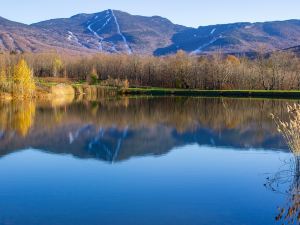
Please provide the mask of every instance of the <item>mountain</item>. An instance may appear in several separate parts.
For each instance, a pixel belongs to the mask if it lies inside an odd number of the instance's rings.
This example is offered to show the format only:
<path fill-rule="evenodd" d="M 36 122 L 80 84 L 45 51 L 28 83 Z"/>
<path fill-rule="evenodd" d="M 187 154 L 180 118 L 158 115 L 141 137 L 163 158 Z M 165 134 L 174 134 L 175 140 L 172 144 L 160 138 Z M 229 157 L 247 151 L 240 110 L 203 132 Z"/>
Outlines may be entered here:
<path fill-rule="evenodd" d="M 269 116 L 271 112 L 277 115 L 285 110 L 287 104 L 283 101 L 265 101 L 249 99 L 245 100 L 235 99 L 159 97 L 160 98 L 126 98 L 112 99 L 104 98 L 91 102 L 87 100 L 74 102 L 66 105 L 61 102 L 53 101 L 53 108 L 49 102 L 36 102 L 29 104 L 19 104 L 15 102 L 4 102 L 0 104 L 1 121 L 0 126 L 0 158 L 14 152 L 26 149 L 38 149 L 56 154 L 67 154 L 82 158 L 92 158 L 104 160 L 109 162 L 126 160 L 137 156 L 156 156 L 163 155 L 172 150 L 183 146 L 197 144 L 201 146 L 245 150 L 261 149 L 289 151 L 285 141 L 278 131 L 275 123 Z"/>
<path fill-rule="evenodd" d="M 285 49 L 285 51 L 293 52 L 294 53 L 298 55 L 299 57 L 300 55 L 300 44 L 299 46 L 295 46 L 290 48 Z"/>
<path fill-rule="evenodd" d="M 3 51 L 34 51 L 39 48 L 46 48 L 46 46 L 41 42 L 39 42 L 35 37 L 39 35 L 40 31 L 38 30 L 33 29 L 28 26 L 24 24 L 13 22 L 1 17 L 0 18 L 0 50 Z"/>
<path fill-rule="evenodd" d="M 113 53 L 118 52 L 146 54 L 152 54 L 157 49 L 172 44 L 170 37 L 177 33 L 186 29 L 185 27 L 172 24 L 169 20 L 156 16 L 152 17 L 134 16 L 120 11 L 112 10 L 107 10 L 102 12 L 94 14 L 80 14 L 67 19 L 58 19 L 41 22 L 30 26 L 35 28 L 40 29 L 64 36 L 66 42 L 75 46 L 100 51 L 111 52 Z"/>
<path fill-rule="evenodd" d="M 134 157 L 145 156 L 159 156 L 164 155 L 173 150 L 183 146 L 197 144 L 200 146 L 207 146 L 217 148 L 239 149 L 245 151 L 252 149 L 270 149 L 276 151 L 283 151 L 287 152 L 288 150 L 283 141 L 277 136 L 273 136 L 266 132 L 260 141 L 256 142 L 256 134 L 254 129 L 242 136 L 239 130 L 229 129 L 221 130 L 217 133 L 206 127 L 198 128 L 193 131 L 179 132 L 175 129 L 164 125 L 157 125 L 150 128 L 130 129 L 126 128 L 121 130 L 113 127 L 99 129 L 99 128 L 93 125 L 85 124 L 70 124 L 67 126 L 59 126 L 52 130 L 45 130 L 41 128 L 36 129 L 27 136 L 22 138 L 9 132 L 4 132 L 0 137 L 0 158 L 9 154 L 20 151 L 22 149 L 39 149 L 54 154 L 66 154 L 85 159 L 90 158 L 112 162 L 127 160 Z"/>
<path fill-rule="evenodd" d="M 198 28 L 190 28 L 174 24 L 167 19 L 157 16 L 150 17 L 131 15 L 124 12 L 110 9 L 94 14 L 79 14 L 69 18 L 55 19 L 50 20 L 28 25 L 11 21 L 0 17 L 0 51 L 33 52 L 40 52 L 53 50 L 60 51 L 87 53 L 92 52 L 127 53 L 163 55 L 171 54 L 175 53 L 179 50 L 183 50 L 189 53 L 196 54 L 204 54 L 218 51 L 222 51 L 226 53 L 236 53 L 255 52 L 264 50 L 271 51 L 281 49 L 285 49 L 300 45 L 300 20 L 279 21 L 260 23 L 243 23 L 225 24 L 206 26 L 202 26 Z"/>
<path fill-rule="evenodd" d="M 82 49 L 78 48 L 73 48 L 73 46 L 69 44 L 65 41 L 65 38 L 58 33 L 53 33 L 49 30 L 45 30 L 41 29 L 31 26 L 7 20 L 7 19 L 0 17 L 0 52 L 14 51 L 15 52 L 42 52 L 55 50 L 66 51 L 73 51 L 71 50 L 79 51 Z M 88 49 L 85 50 L 88 51 Z"/>
<path fill-rule="evenodd" d="M 219 50 L 226 53 L 238 53 L 264 51 L 272 51 L 286 48 L 298 45 L 300 44 L 300 20 L 290 20 L 288 21 L 269 22 L 261 23 L 238 23 L 200 27 L 197 29 L 187 29 L 174 35 L 172 39 L 173 44 L 164 48 L 158 49 L 155 52 L 156 55 L 162 55 L 174 53 L 180 49 L 188 52 L 197 54 L 200 53 L 207 53 L 219 51 Z"/>

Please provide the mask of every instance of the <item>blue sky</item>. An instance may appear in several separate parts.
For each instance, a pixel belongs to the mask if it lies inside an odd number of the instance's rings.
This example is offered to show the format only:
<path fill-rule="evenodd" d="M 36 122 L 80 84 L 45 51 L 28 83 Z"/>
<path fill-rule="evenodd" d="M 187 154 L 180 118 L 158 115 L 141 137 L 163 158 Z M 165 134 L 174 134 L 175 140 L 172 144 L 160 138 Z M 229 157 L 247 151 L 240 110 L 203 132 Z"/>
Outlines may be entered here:
<path fill-rule="evenodd" d="M 194 26 L 223 23 L 250 21 L 248 22 L 293 19 L 300 19 L 300 0 L 253 0 L 249 1 L 235 0 L 185 0 L 181 1 L 175 0 L 108 0 L 104 1 L 100 0 L 26 0 L 0 0 L 0 16 L 20 22 L 31 23 L 52 18 L 63 17 L 69 17 L 75 14 L 83 12 L 88 13 L 98 12 L 109 8 L 122 10 L 134 14 L 150 16 L 153 15 L 158 15 L 166 17 L 172 21 L 172 22 L 188 26 Z"/>

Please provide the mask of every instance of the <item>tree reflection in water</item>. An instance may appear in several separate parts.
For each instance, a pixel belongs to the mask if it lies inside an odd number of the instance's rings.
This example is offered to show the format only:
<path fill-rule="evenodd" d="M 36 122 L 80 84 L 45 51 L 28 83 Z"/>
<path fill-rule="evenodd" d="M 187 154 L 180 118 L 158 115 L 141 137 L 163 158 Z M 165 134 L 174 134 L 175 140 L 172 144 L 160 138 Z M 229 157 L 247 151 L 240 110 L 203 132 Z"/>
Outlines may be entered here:
<path fill-rule="evenodd" d="M 275 123 L 269 116 L 271 112 L 278 115 L 285 111 L 286 101 L 272 100 L 234 99 L 212 98 L 168 97 L 111 98 L 107 97 L 93 101 L 82 99 L 68 100 L 54 99 L 50 102 L 39 101 L 30 103 L 0 103 L 0 157 L 22 149 L 31 148 L 39 149 L 56 154 L 69 154 L 82 158 L 95 158 L 105 160 L 126 160 L 132 157 L 150 155 L 164 155 L 176 147 L 192 144 L 219 147 L 228 147 L 236 149 L 275 149 L 288 150 L 281 135 L 277 132 Z M 110 153 L 106 150 L 109 145 Z M 118 157 L 113 156 L 118 152 Z"/>
<path fill-rule="evenodd" d="M 35 118 L 36 110 L 36 105 L 34 101 L 30 100 L 25 100 L 27 101 L 12 101 L 11 103 L 4 105 L 1 106 L 0 115 L 1 120 L 0 123 L 0 128 L 3 130 L 10 130 L 15 132 L 24 137 L 27 135 L 34 122 Z"/>

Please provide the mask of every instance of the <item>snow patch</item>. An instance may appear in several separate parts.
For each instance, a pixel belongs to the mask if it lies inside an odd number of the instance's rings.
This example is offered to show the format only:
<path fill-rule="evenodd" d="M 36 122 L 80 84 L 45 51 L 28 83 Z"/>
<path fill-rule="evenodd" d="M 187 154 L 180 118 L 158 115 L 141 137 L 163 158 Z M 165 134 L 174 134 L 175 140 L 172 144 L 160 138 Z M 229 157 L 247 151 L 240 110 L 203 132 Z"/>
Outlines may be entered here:
<path fill-rule="evenodd" d="M 67 40 L 73 42 L 77 43 L 78 45 L 83 46 L 79 41 L 79 39 L 70 31 L 68 31 L 68 33 Z"/>
<path fill-rule="evenodd" d="M 210 33 L 211 35 L 215 33 L 216 29 L 215 27 L 213 30 L 212 28 L 212 31 Z"/>
<path fill-rule="evenodd" d="M 252 25 L 248 25 L 243 28 L 247 29 L 250 29 L 254 26 Z"/>
<path fill-rule="evenodd" d="M 99 29 L 95 30 L 93 28 L 94 25 L 102 20 L 103 20 L 103 18 L 93 22 L 94 23 L 89 24 L 87 28 L 90 32 L 94 34 L 94 35 L 99 41 L 99 47 L 100 51 L 103 51 L 103 43 L 104 38 L 99 35 L 98 32 L 102 30 L 108 25 L 112 18 L 112 16 L 109 11 L 106 11 L 106 13 L 105 17 L 106 21 L 104 23 Z M 96 16 L 95 19 L 97 19 L 100 17 Z"/>
<path fill-rule="evenodd" d="M 110 10 L 107 10 L 106 13 L 105 18 L 109 17 L 110 15 Z"/>
<path fill-rule="evenodd" d="M 106 21 L 102 26 L 102 27 L 97 30 L 97 32 L 101 31 L 102 30 L 108 25 L 112 18 L 110 16 Z"/>
<path fill-rule="evenodd" d="M 115 25 L 116 25 L 118 35 L 120 35 L 123 41 L 127 54 L 132 54 L 132 51 L 124 35 L 121 31 L 120 26 L 116 17 L 113 10 L 107 10 L 105 16 L 101 18 L 100 19 L 98 15 L 93 18 L 96 20 L 92 21 L 88 21 L 88 24 L 87 29 L 98 39 L 99 47 L 99 51 L 103 51 L 104 46 L 108 51 L 108 49 L 113 52 L 118 52 L 114 43 L 112 42 L 104 42 L 104 37 L 103 37 L 98 33 L 101 31 L 113 20 Z M 68 33 L 68 40 L 76 40 L 74 36 L 73 38 L 73 34 L 69 33 Z M 99 22 L 101 22 L 104 20 L 106 21 L 97 30 L 94 28 L 97 23 L 98 27 L 100 26 Z"/>
<path fill-rule="evenodd" d="M 78 41 L 77 37 L 70 31 L 68 31 L 68 35 L 67 39 L 70 41 L 74 40 L 77 41 Z"/>
<path fill-rule="evenodd" d="M 120 27 L 116 17 L 113 10 L 109 10 L 111 11 L 111 14 L 114 19 L 117 29 L 118 34 L 120 35 L 123 40 L 124 44 L 128 54 L 132 54 L 132 51 L 128 44 L 128 43 L 125 36 L 122 33 L 120 29 Z"/>
<path fill-rule="evenodd" d="M 102 51 L 103 51 L 103 48 L 102 43 L 104 38 L 98 35 L 97 32 L 92 29 L 92 26 L 96 23 L 97 23 L 97 21 L 93 23 L 89 24 L 91 25 L 88 25 L 87 29 L 92 33 L 93 33 L 93 34 L 99 41 L 98 40 L 99 46 L 99 50 Z"/>
<path fill-rule="evenodd" d="M 221 36 L 219 37 L 215 37 L 210 41 L 209 42 L 202 45 L 190 54 L 194 54 L 196 55 L 201 53 L 203 49 L 207 47 L 215 42 L 220 38 L 221 38 Z"/>

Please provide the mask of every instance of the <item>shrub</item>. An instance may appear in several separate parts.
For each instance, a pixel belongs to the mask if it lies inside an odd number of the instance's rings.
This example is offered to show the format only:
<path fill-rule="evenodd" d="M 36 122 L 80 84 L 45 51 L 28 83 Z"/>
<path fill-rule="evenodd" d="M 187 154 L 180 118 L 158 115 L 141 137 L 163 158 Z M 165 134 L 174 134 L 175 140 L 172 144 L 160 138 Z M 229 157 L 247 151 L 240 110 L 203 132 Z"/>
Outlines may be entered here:
<path fill-rule="evenodd" d="M 232 55 L 228 55 L 226 59 L 227 62 L 238 65 L 240 64 L 240 61 L 236 56 Z"/>
<path fill-rule="evenodd" d="M 91 73 L 87 76 L 87 80 L 88 84 L 93 85 L 97 84 L 98 82 L 98 78 L 99 80 L 97 72 L 95 68 L 93 68 Z"/>
<path fill-rule="evenodd" d="M 123 83 L 123 89 L 125 89 L 125 90 L 129 88 L 130 84 L 129 86 L 129 82 L 127 78 Z"/>

